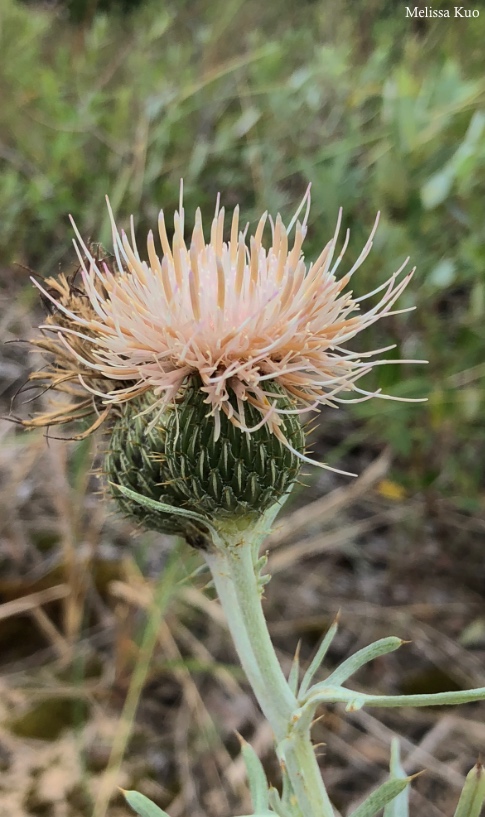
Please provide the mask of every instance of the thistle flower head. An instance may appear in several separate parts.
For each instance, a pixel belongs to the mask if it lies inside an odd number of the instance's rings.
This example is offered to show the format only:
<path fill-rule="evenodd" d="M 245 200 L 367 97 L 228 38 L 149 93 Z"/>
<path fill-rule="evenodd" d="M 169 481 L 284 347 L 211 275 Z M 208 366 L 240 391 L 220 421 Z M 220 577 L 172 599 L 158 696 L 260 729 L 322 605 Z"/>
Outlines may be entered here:
<path fill-rule="evenodd" d="M 84 242 L 74 225 L 82 281 L 59 277 L 37 285 L 52 308 L 36 345 L 48 354 L 49 366 L 32 379 L 44 381 L 49 389 L 67 394 L 69 402 L 25 424 L 34 426 L 64 423 L 94 415 L 88 434 L 107 420 L 108 440 L 105 466 L 113 494 L 124 511 L 147 527 L 184 535 L 193 545 L 210 547 L 209 531 L 223 525 L 247 526 L 286 497 L 298 476 L 303 461 L 314 462 L 305 455 L 305 437 L 299 415 L 321 405 L 336 406 L 344 400 L 359 401 L 381 394 L 364 391 L 357 383 L 374 366 L 388 361 L 371 359 L 383 349 L 359 355 L 346 346 L 355 335 L 392 310 L 412 273 L 400 278 L 403 267 L 369 295 L 379 295 L 376 304 L 365 312 L 345 287 L 369 253 L 377 224 L 353 267 L 339 279 L 336 274 L 348 243 L 348 232 L 338 257 L 336 251 L 341 215 L 335 233 L 314 262 L 306 265 L 302 251 L 310 205 L 309 189 L 289 226 L 265 213 L 253 231 L 240 227 L 238 207 L 234 211 L 226 234 L 224 209 L 218 199 L 209 235 L 205 235 L 199 210 L 190 237 L 186 238 L 182 191 L 170 241 L 163 212 L 159 216 L 157 243 L 150 231 L 144 258 L 138 251 L 132 219 L 130 237 L 118 230 L 108 201 L 113 233 L 114 257 L 96 255 Z"/>
<path fill-rule="evenodd" d="M 83 407 L 89 397 L 108 408 L 150 393 L 149 422 L 152 428 L 167 407 L 174 404 L 188 380 L 197 374 L 201 395 L 214 425 L 214 440 L 218 439 L 223 415 L 242 433 L 252 434 L 265 425 L 276 438 L 304 460 L 304 452 L 295 450 L 283 429 L 286 414 L 299 414 L 322 405 L 336 406 L 355 392 L 354 402 L 375 396 L 356 385 L 373 366 L 372 357 L 380 351 L 358 354 L 345 346 L 357 333 L 391 311 L 413 272 L 401 278 L 402 267 L 370 295 L 381 293 L 378 302 L 365 313 L 346 286 L 371 249 L 377 221 L 366 244 L 351 270 L 338 279 L 337 271 L 348 243 L 348 232 L 338 257 L 336 251 L 341 214 L 334 235 L 314 262 L 306 265 L 302 251 L 310 205 L 309 189 L 289 226 L 285 227 L 279 213 L 274 220 L 265 212 L 252 233 L 247 225 L 241 229 L 238 206 L 234 210 L 227 235 L 225 231 L 225 212 L 218 197 L 209 236 L 204 234 L 200 209 L 196 212 L 194 229 L 187 239 L 181 187 L 180 206 L 174 217 L 173 237 L 170 241 L 163 211 L 159 214 L 158 239 L 149 231 L 145 258 L 138 253 L 132 220 L 130 237 L 118 230 L 108 203 L 113 232 L 114 264 L 96 258 L 75 228 L 82 279 L 82 294 L 77 298 L 57 297 L 45 289 L 43 294 L 54 303 L 58 319 L 52 316 L 42 329 L 54 334 L 57 380 L 67 376 L 71 390 L 81 385 Z M 72 418 L 72 413 L 59 413 L 57 422 Z M 280 392 L 276 393 L 271 383 L 279 384 Z M 66 376 L 66 359 L 71 367 Z"/>

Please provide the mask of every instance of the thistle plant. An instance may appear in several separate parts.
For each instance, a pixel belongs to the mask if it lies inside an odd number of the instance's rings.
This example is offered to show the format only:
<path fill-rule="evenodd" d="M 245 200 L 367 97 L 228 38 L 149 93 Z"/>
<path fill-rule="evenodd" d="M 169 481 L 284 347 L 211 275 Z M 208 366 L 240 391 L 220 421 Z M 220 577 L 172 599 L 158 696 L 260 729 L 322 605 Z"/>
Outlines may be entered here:
<path fill-rule="evenodd" d="M 289 225 L 264 213 L 252 234 L 248 225 L 241 229 L 237 207 L 226 235 L 224 210 L 218 199 L 207 242 L 198 210 L 190 241 L 186 242 L 182 191 L 171 240 L 161 211 L 158 226 L 160 250 L 151 231 L 147 236 L 146 261 L 138 252 L 132 219 L 130 237 L 118 230 L 108 203 L 113 233 L 113 256 L 87 246 L 74 225 L 80 279 L 52 278 L 37 285 L 51 310 L 34 344 L 46 353 L 47 367 L 31 377 L 65 396 L 46 413 L 24 423 L 31 428 L 83 421 L 77 438 L 101 430 L 106 438 L 105 474 L 108 488 L 121 510 L 146 528 L 180 536 L 199 549 L 210 570 L 241 664 L 263 713 L 271 725 L 282 776 L 280 789 L 269 785 L 259 759 L 247 743 L 242 743 L 255 817 L 335 817 L 312 745 L 310 727 L 321 704 L 340 703 L 347 708 L 417 706 L 462 703 L 485 698 L 485 688 L 431 695 L 387 696 L 356 692 L 346 684 L 361 666 L 402 646 L 399 637 L 384 638 L 355 653 L 323 680 L 315 680 L 338 627 L 335 621 L 302 678 L 297 657 L 286 679 L 271 642 L 262 607 L 263 588 L 269 578 L 261 546 L 306 462 L 328 469 L 328 464 L 311 460 L 306 449 L 305 415 L 322 407 L 390 396 L 363 388 L 360 381 L 374 366 L 395 363 L 379 356 L 391 347 L 358 354 L 347 346 L 355 335 L 384 316 L 398 313 L 395 305 L 414 272 L 403 273 L 407 262 L 367 296 L 355 299 L 345 287 L 370 252 L 378 220 L 353 268 L 340 277 L 336 276 L 350 237 L 336 256 L 341 214 L 334 235 L 313 263 L 306 264 L 302 251 L 310 208 L 309 189 Z M 407 783 L 394 745 L 391 760 L 391 777 L 354 812 L 354 817 L 371 817 L 385 807 L 386 817 L 407 817 Z M 455 817 L 478 817 L 485 794 L 479 769 L 470 773 Z M 127 801 L 141 817 L 168 817 L 140 793 L 126 792 Z M 376 303 L 364 312 L 360 303 L 376 295 Z"/>

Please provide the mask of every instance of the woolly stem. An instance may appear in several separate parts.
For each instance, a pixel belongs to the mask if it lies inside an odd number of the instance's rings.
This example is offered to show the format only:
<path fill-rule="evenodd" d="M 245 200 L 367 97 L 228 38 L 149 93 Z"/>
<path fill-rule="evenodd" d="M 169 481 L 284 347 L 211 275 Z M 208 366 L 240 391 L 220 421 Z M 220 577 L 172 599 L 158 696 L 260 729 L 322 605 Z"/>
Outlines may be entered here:
<path fill-rule="evenodd" d="M 284 676 L 271 641 L 261 603 L 261 586 L 259 573 L 255 565 L 255 549 L 254 532 L 247 530 L 221 537 L 224 541 L 224 546 L 210 552 L 205 553 L 240 661 L 263 713 L 272 727 L 276 739 L 278 756 L 290 780 L 299 808 L 298 812 L 308 817 L 334 817 L 334 811 L 325 788 L 311 742 L 309 729 L 302 733 L 293 730 L 293 716 L 298 703 Z"/>

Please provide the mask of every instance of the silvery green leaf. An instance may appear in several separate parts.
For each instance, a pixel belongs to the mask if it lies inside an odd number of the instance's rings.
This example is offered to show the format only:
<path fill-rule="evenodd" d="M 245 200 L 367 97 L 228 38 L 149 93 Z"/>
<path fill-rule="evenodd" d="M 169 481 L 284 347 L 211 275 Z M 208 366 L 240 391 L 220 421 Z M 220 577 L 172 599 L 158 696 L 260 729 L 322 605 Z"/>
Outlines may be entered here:
<path fill-rule="evenodd" d="M 304 697 L 312 681 L 314 676 L 320 667 L 337 632 L 338 626 L 338 616 L 337 616 L 330 627 L 322 641 L 302 680 L 299 694 Z"/>
<path fill-rule="evenodd" d="M 315 686 L 309 691 L 307 699 L 298 711 L 306 716 L 319 705 L 323 703 L 345 703 L 347 711 L 355 711 L 363 707 L 383 707 L 387 708 L 456 705 L 485 699 L 485 687 L 466 690 L 462 690 L 440 693 L 405 695 L 375 695 L 358 692 L 342 687 L 328 686 L 324 683 Z"/>
<path fill-rule="evenodd" d="M 297 646 L 291 668 L 288 678 L 288 684 L 292 692 L 296 695 L 298 686 L 300 666 L 299 657 L 301 642 L 300 640 Z"/>
<path fill-rule="evenodd" d="M 274 787 L 270 787 L 268 793 L 269 797 L 269 801 L 271 809 L 280 817 L 293 817 L 292 813 L 288 810 L 287 806 L 283 802 L 278 791 Z"/>
<path fill-rule="evenodd" d="M 268 811 L 269 807 L 268 785 L 266 775 L 261 762 L 253 748 L 248 742 L 241 738 L 241 751 L 245 764 L 253 807 L 255 812 Z"/>
<path fill-rule="evenodd" d="M 409 788 L 407 787 L 385 806 L 383 817 L 409 817 Z M 401 764 L 400 757 L 399 739 L 393 738 L 391 745 L 391 757 L 390 764 L 391 780 L 401 779 L 400 780 L 406 779 L 407 776 Z"/>
<path fill-rule="evenodd" d="M 139 792 L 133 791 L 127 791 L 121 790 L 127 802 L 139 817 L 169 817 L 168 814 L 157 806 L 150 800 Z"/>
<path fill-rule="evenodd" d="M 213 533 L 217 536 L 219 535 L 213 525 L 203 516 L 195 512 L 154 500 L 148 497 L 142 495 L 122 485 L 113 483 L 114 487 L 124 495 L 146 508 L 188 518 L 200 522 L 209 529 Z"/>
<path fill-rule="evenodd" d="M 411 778 L 388 780 L 372 793 L 349 817 L 373 817 L 385 806 L 402 792 L 408 785 Z"/>
<path fill-rule="evenodd" d="M 396 637 L 387 637 L 379 640 L 360 650 L 346 660 L 332 673 L 328 677 L 324 683 L 334 686 L 337 686 L 343 683 L 352 675 L 364 665 L 378 657 L 396 650 L 405 642 Z"/>
<path fill-rule="evenodd" d="M 412 707 L 431 706 L 454 705 L 466 703 L 485 699 L 485 687 L 466 690 L 462 690 L 439 693 L 387 696 L 372 695 L 361 693 L 353 693 L 349 690 L 345 691 L 352 694 L 349 697 L 349 703 L 355 700 L 359 707 L 364 706 L 384 707 L 388 708 L 393 707 Z"/>
<path fill-rule="evenodd" d="M 454 816 L 455 817 L 479 817 L 485 798 L 485 770 L 479 761 L 470 771 L 467 776 Z"/>

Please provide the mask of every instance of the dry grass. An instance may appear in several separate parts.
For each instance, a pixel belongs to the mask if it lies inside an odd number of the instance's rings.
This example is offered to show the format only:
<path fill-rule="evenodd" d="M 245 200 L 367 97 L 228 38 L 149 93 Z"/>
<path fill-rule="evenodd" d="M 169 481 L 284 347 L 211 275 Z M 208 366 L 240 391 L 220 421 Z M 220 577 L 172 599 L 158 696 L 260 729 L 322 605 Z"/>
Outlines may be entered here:
<path fill-rule="evenodd" d="M 115 787 L 138 788 L 176 817 L 185 815 L 223 817 L 249 807 L 235 729 L 249 739 L 265 762 L 271 780 L 278 782 L 270 731 L 261 718 L 238 667 L 221 612 L 194 553 L 179 545 L 176 559 L 169 559 L 175 545 L 169 538 L 141 533 L 115 515 L 92 472 L 90 445 L 46 440 L 39 432 L 24 433 L 5 419 L 1 422 L 0 633 L 1 672 L 0 717 L 0 817 L 117 817 L 128 813 Z M 485 684 L 483 596 L 484 576 L 480 543 L 484 519 L 462 515 L 437 496 L 408 496 L 391 481 L 389 451 L 365 451 L 349 453 L 347 465 L 362 475 L 351 483 L 326 474 L 311 475 L 268 541 L 273 579 L 266 592 L 267 617 L 283 664 L 289 669 L 298 640 L 305 666 L 337 610 L 341 610 L 341 629 L 328 658 L 329 668 L 369 641 L 392 633 L 413 641 L 399 652 L 377 660 L 354 680 L 358 687 L 381 692 L 426 691 Z M 465 774 L 485 745 L 484 705 L 473 704 L 458 710 L 344 713 L 340 708 L 326 709 L 313 729 L 326 779 L 342 816 L 385 777 L 393 731 L 401 735 L 406 771 L 429 770 L 414 785 L 412 800 L 415 817 L 450 816 Z M 11 291 L 1 324 L 2 342 L 28 335 L 34 318 L 26 300 Z M 3 409 L 8 412 L 12 394 L 26 377 L 26 347 L 7 344 L 2 365 Z M 155 595 L 162 593 L 165 614 L 161 622 L 155 611 Z M 323 444 L 323 433 L 315 437 L 316 450 Z M 16 410 L 28 411 L 19 398 Z"/>

